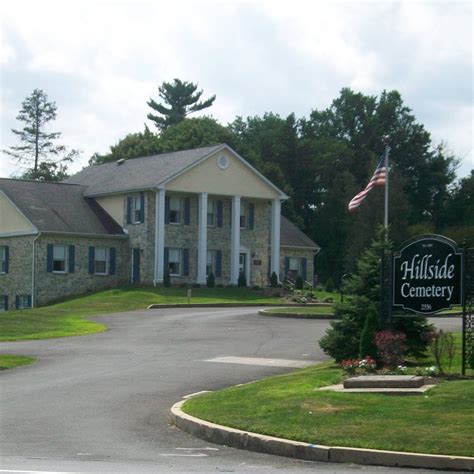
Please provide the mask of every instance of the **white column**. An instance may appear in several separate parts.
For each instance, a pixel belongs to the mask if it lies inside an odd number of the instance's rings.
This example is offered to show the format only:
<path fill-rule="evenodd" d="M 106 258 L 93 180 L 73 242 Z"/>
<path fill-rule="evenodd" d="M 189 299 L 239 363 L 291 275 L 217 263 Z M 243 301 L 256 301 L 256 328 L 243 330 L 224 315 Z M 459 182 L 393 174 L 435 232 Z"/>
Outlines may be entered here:
<path fill-rule="evenodd" d="M 231 260 L 230 283 L 237 286 L 239 274 L 239 265 L 240 243 L 240 212 L 241 196 L 233 196 L 232 201 L 232 209 L 231 236 Z"/>
<path fill-rule="evenodd" d="M 281 214 L 281 203 L 279 198 L 272 200 L 271 217 L 271 267 L 270 274 L 275 272 L 280 281 L 280 236 Z"/>
<path fill-rule="evenodd" d="M 155 276 L 154 280 L 155 285 L 163 282 L 164 268 L 164 251 L 165 229 L 165 189 L 158 189 L 155 193 Z"/>
<path fill-rule="evenodd" d="M 206 272 L 207 256 L 207 215 L 208 193 L 199 193 L 199 209 L 198 213 L 199 217 L 198 230 L 198 258 L 197 279 L 197 283 L 201 284 L 205 284 L 207 280 Z"/>

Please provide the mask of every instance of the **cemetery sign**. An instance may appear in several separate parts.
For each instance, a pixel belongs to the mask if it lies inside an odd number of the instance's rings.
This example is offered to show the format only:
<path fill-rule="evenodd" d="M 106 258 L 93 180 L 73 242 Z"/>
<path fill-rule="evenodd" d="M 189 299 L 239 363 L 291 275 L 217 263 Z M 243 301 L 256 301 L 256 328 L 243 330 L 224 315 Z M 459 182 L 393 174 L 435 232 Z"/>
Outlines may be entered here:
<path fill-rule="evenodd" d="M 393 306 L 403 309 L 407 309 L 419 313 L 428 314 L 451 308 L 456 305 L 463 305 L 463 251 L 458 249 L 455 242 L 443 236 L 429 234 L 419 236 L 405 243 L 399 252 L 394 254 L 392 263 L 393 273 Z"/>

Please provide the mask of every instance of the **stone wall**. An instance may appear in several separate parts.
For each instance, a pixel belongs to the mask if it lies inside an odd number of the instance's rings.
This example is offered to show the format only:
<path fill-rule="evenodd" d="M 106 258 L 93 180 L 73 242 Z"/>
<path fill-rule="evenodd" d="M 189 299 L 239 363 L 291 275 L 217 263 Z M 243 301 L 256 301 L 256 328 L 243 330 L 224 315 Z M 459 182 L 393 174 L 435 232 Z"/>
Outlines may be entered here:
<path fill-rule="evenodd" d="M 8 303 L 9 309 L 15 309 L 15 299 L 16 295 L 31 295 L 32 291 L 32 253 L 33 243 L 35 236 L 31 235 L 28 236 L 0 237 L 0 246 L 9 246 L 9 272 L 5 274 L 0 274 L 0 296 L 4 295 L 8 296 Z"/>
<path fill-rule="evenodd" d="M 127 206 L 127 196 L 138 196 L 140 193 L 134 193 L 128 194 L 123 196 L 124 228 L 129 236 L 128 245 L 128 252 L 131 256 L 131 248 L 140 248 L 140 283 L 145 284 L 152 285 L 154 281 L 154 269 L 155 237 L 154 227 L 155 217 L 155 193 L 151 192 L 144 192 L 145 199 L 144 222 L 137 224 L 126 224 Z M 129 275 L 128 278 L 131 279 L 131 259 L 128 268 Z"/>
<path fill-rule="evenodd" d="M 314 274 L 314 261 L 315 251 L 308 249 L 291 248 L 287 247 L 281 247 L 280 252 L 280 278 L 283 279 L 285 270 L 285 257 L 307 258 L 307 270 L 306 281 L 312 283 Z"/>
<path fill-rule="evenodd" d="M 43 305 L 60 298 L 96 291 L 121 285 L 129 282 L 129 255 L 128 244 L 125 239 L 109 237 L 102 238 L 98 237 L 82 237 L 70 235 L 61 235 L 42 235 L 36 243 L 35 258 L 35 306 Z M 75 245 L 75 273 L 57 273 L 47 272 L 47 244 Z M 92 275 L 88 273 L 89 251 L 89 246 L 99 247 L 116 248 L 116 270 L 115 275 Z"/>

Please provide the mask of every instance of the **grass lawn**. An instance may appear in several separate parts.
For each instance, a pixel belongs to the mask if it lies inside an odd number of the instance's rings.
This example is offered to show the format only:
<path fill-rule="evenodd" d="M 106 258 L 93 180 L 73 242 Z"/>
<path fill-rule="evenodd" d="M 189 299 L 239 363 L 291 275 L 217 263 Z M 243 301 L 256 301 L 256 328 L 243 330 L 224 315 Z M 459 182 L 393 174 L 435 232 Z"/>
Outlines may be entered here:
<path fill-rule="evenodd" d="M 332 316 L 334 313 L 334 307 L 330 306 L 310 307 L 304 306 L 294 307 L 274 308 L 266 309 L 265 312 L 269 314 L 296 314 L 313 315 Z"/>
<path fill-rule="evenodd" d="M 32 357 L 20 356 L 0 354 L 0 370 L 10 369 L 18 366 L 27 365 L 32 363 L 36 360 Z"/>
<path fill-rule="evenodd" d="M 0 313 L 0 341 L 9 341 L 31 339 L 39 339 L 90 334 L 100 332 L 106 329 L 105 325 L 84 319 L 96 315 L 142 309 L 153 303 L 187 303 L 186 288 L 123 287 L 100 292 L 44 307 L 27 310 L 17 310 Z M 198 303 L 282 303 L 282 298 L 263 296 L 259 292 L 244 288 L 193 288 L 191 303 Z"/>
<path fill-rule="evenodd" d="M 444 382 L 423 396 L 388 396 L 373 394 L 349 394 L 319 391 L 314 389 L 339 382 L 343 374 L 337 366 L 325 363 L 286 375 L 268 378 L 261 381 L 237 387 L 233 387 L 191 399 L 184 405 L 184 412 L 209 421 L 249 431 L 317 444 L 440 454 L 474 456 L 474 380 Z"/>

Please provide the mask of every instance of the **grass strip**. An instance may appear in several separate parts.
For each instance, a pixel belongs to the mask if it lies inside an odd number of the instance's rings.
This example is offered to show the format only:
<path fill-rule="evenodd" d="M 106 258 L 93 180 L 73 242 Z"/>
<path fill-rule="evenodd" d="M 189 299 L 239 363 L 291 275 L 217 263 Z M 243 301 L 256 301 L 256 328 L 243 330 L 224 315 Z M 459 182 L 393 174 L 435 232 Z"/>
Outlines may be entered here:
<path fill-rule="evenodd" d="M 36 360 L 35 358 L 23 356 L 19 356 L 4 354 L 0 354 L 0 370 L 4 370 L 14 368 L 19 366 L 28 365 L 32 363 Z"/>
<path fill-rule="evenodd" d="M 183 408 L 186 413 L 209 421 L 239 429 L 315 444 L 450 455 L 474 456 L 474 380 L 466 380 L 444 382 L 422 396 L 390 396 L 374 394 L 348 394 L 314 390 L 316 388 L 337 383 L 341 380 L 343 375 L 338 366 L 326 363 L 281 376 L 271 377 L 255 383 L 226 389 L 194 398 L 187 401 Z"/>
<path fill-rule="evenodd" d="M 85 318 L 103 314 L 143 309 L 153 303 L 182 304 L 187 304 L 187 288 L 122 287 L 91 294 L 48 306 L 27 310 L 14 310 L 0 313 L 0 341 L 9 341 L 39 339 L 84 335 L 96 333 L 106 330 L 106 325 L 85 319 Z M 282 298 L 262 295 L 260 292 L 244 288 L 192 288 L 191 303 L 282 303 Z"/>

